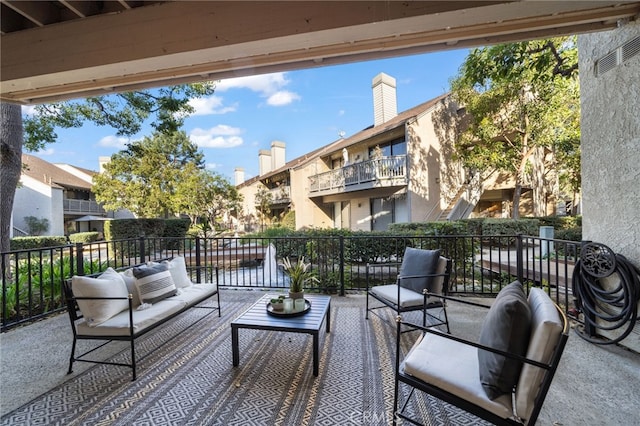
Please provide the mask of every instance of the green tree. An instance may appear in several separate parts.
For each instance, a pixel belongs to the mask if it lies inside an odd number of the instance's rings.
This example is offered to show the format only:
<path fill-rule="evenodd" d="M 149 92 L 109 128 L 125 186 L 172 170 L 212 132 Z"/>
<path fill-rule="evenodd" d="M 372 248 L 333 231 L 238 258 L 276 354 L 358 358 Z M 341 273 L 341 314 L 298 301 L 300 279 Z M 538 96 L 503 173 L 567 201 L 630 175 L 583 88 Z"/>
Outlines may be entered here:
<path fill-rule="evenodd" d="M 19 181 L 21 172 L 21 164 L 23 132 L 21 113 L 21 108 L 19 105 L 0 102 L 0 201 L 0 245 L 0 253 L 10 251 L 9 243 L 10 227 L 11 217 L 15 195 L 15 191 Z"/>
<path fill-rule="evenodd" d="M 35 114 L 23 120 L 20 105 L 4 103 L 0 103 L 0 200 L 0 252 L 9 251 L 9 240 L 10 222 L 16 187 L 20 178 L 23 141 L 26 150 L 35 151 L 57 139 L 56 128 L 80 127 L 87 121 L 100 125 L 110 126 L 116 129 L 118 135 L 129 136 L 136 134 L 147 119 L 152 119 L 151 125 L 159 132 L 168 133 L 178 130 L 187 116 L 194 111 L 189 103 L 190 99 L 211 95 L 214 90 L 214 84 L 210 82 L 171 86 L 151 91 L 138 91 L 52 104 L 35 106 Z"/>
<path fill-rule="evenodd" d="M 257 211 L 259 214 L 261 222 L 261 231 L 264 231 L 265 226 L 265 222 L 270 221 L 271 217 L 271 206 L 273 203 L 273 194 L 264 186 L 260 186 L 255 196 L 255 202 Z"/>
<path fill-rule="evenodd" d="M 28 229 L 29 235 L 34 235 L 39 236 L 44 232 L 48 231 L 49 227 L 49 223 L 48 219 L 44 218 L 38 218 L 34 216 L 27 216 L 23 217 Z"/>
<path fill-rule="evenodd" d="M 180 182 L 175 201 L 176 211 L 189 215 L 192 223 L 197 225 L 203 230 L 205 238 L 209 232 L 220 226 L 223 220 L 240 211 L 242 204 L 242 196 L 232 184 L 225 178 L 217 173 L 205 170 L 196 170 Z"/>
<path fill-rule="evenodd" d="M 97 199 L 107 210 L 128 209 L 139 217 L 165 217 L 177 212 L 175 208 L 180 186 L 182 182 L 188 179 L 190 174 L 204 167 L 202 154 L 182 130 L 169 134 L 157 133 L 140 141 L 129 143 L 126 149 L 111 156 L 111 160 L 104 167 L 104 172 L 95 177 L 93 188 Z"/>
<path fill-rule="evenodd" d="M 473 50 L 465 60 L 456 76 L 451 83 L 451 89 L 458 102 L 465 108 L 469 118 L 469 125 L 456 143 L 456 154 L 469 169 L 488 171 L 498 169 L 515 177 L 512 212 L 514 218 L 519 217 L 520 199 L 524 182 L 529 181 L 534 189 L 534 210 L 541 215 L 544 196 L 543 189 L 548 180 L 556 180 L 546 175 L 550 157 L 555 162 L 568 159 L 557 152 L 579 152 L 579 96 L 577 72 L 577 51 L 575 37 L 558 38 L 492 46 Z M 555 164 L 568 170 L 576 164 Z M 546 169 L 541 173 L 539 168 L 542 163 Z"/>

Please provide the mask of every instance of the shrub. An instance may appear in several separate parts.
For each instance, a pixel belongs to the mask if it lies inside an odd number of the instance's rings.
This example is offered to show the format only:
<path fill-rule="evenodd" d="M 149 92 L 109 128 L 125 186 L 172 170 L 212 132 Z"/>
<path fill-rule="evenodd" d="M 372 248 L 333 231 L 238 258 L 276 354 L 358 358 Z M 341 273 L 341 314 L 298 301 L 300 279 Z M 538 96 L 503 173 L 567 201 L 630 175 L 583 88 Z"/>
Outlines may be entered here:
<path fill-rule="evenodd" d="M 578 241 L 582 241 L 582 227 L 572 227 L 574 228 L 562 229 L 558 230 L 554 232 L 554 238 L 561 240 Z"/>
<path fill-rule="evenodd" d="M 67 245 L 67 238 L 64 236 L 35 236 L 31 237 L 16 237 L 10 240 L 10 251 L 18 250 L 33 249 L 54 247 Z"/>
<path fill-rule="evenodd" d="M 100 233 L 93 231 L 91 232 L 82 232 L 74 233 L 69 235 L 69 242 L 74 243 L 88 243 L 96 241 L 100 239 Z"/>

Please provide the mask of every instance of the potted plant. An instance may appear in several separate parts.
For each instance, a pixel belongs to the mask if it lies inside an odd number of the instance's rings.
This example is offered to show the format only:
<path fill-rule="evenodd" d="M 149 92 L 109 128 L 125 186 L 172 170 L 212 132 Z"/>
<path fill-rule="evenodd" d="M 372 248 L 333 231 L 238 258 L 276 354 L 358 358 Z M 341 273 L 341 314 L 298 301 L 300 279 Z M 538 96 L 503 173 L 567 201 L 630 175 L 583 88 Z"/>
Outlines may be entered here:
<path fill-rule="evenodd" d="M 306 283 L 313 282 L 319 283 L 319 281 L 314 271 L 310 269 L 312 263 L 305 263 L 304 255 L 297 260 L 299 261 L 292 263 L 288 257 L 283 259 L 283 265 L 285 274 L 289 276 L 290 282 L 289 297 L 296 299 L 304 298 L 304 288 Z"/>
<path fill-rule="evenodd" d="M 274 311 L 282 311 L 284 308 L 284 300 L 286 296 L 285 295 L 281 295 L 276 298 L 271 298 L 270 301 L 271 306 Z"/>

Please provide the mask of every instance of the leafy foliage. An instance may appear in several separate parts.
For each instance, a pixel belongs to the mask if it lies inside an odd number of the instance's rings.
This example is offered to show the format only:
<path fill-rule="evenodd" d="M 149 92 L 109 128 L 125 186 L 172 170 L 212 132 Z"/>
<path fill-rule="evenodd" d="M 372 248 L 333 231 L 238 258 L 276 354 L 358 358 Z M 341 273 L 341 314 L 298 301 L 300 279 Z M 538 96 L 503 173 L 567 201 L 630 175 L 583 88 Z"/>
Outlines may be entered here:
<path fill-rule="evenodd" d="M 45 232 L 49 230 L 49 223 L 48 219 L 44 218 L 40 219 L 34 216 L 25 216 L 24 220 L 27 226 L 29 234 L 32 235 L 38 236 Z"/>
<path fill-rule="evenodd" d="M 10 240 L 10 250 L 15 250 L 34 249 L 41 248 L 62 246 L 67 244 L 67 240 L 65 236 L 31 236 L 29 237 L 15 237 Z"/>
<path fill-rule="evenodd" d="M 290 277 L 290 292 L 299 292 L 303 291 L 306 284 L 313 283 L 318 283 L 319 281 L 315 273 L 311 268 L 311 263 L 306 263 L 303 255 L 295 262 L 291 262 L 288 257 L 283 259 L 284 272 Z"/>
<path fill-rule="evenodd" d="M 121 93 L 108 96 L 91 97 L 81 100 L 39 105 L 35 107 L 35 114 L 24 119 L 24 145 L 28 150 L 35 151 L 43 148 L 46 144 L 55 142 L 57 138 L 55 128 L 79 128 L 86 122 L 91 122 L 99 126 L 108 126 L 114 128 L 119 136 L 131 136 L 139 132 L 143 123 L 155 114 L 151 126 L 159 133 L 173 133 L 179 130 L 187 116 L 194 111 L 189 101 L 194 98 L 211 95 L 215 87 L 212 82 L 170 86 L 150 91 L 140 91 Z"/>
<path fill-rule="evenodd" d="M 241 210 L 242 202 L 242 197 L 234 185 L 221 175 L 210 171 L 198 169 L 187 175 L 178 183 L 176 195 L 174 199 L 174 210 L 187 215 L 191 218 L 192 224 L 197 225 L 203 232 L 205 239 L 210 232 L 223 227 L 222 221 Z"/>
<path fill-rule="evenodd" d="M 105 164 L 104 172 L 95 177 L 93 189 L 96 195 L 96 200 L 109 210 L 128 209 L 139 217 L 157 217 L 166 216 L 176 211 L 175 210 L 180 185 L 194 173 L 203 168 L 203 155 L 189 139 L 185 132 L 181 131 L 168 134 L 155 133 L 152 137 L 146 137 L 141 141 L 133 142 L 124 150 L 112 155 L 110 163 Z"/>
<path fill-rule="evenodd" d="M 72 243 L 88 243 L 96 241 L 100 239 L 100 233 L 95 231 L 89 232 L 81 232 L 73 233 L 69 235 L 69 241 Z"/>
<path fill-rule="evenodd" d="M 557 167 L 573 177 L 572 184 L 579 184 L 575 179 L 579 164 L 575 161 L 579 148 L 579 94 L 577 74 L 577 52 L 575 37 L 558 38 L 492 46 L 473 50 L 462 65 L 458 75 L 451 83 L 452 90 L 458 102 L 463 105 L 468 115 L 468 127 L 462 134 L 456 146 L 457 155 L 471 170 L 504 171 L 516 177 L 516 189 L 513 202 L 513 217 L 517 218 L 522 184 L 528 176 L 534 176 L 532 169 L 534 161 L 547 161 L 547 154 L 560 152 L 555 160 L 562 163 Z M 545 164 L 552 167 L 556 164 Z"/>

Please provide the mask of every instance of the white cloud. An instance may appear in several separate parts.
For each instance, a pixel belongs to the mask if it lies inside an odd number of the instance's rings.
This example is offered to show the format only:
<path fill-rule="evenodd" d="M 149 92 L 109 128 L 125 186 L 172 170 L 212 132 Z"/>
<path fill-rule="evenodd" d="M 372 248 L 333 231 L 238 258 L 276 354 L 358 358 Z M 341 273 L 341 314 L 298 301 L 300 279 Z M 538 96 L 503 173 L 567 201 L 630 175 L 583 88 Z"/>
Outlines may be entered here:
<path fill-rule="evenodd" d="M 123 149 L 127 146 L 125 145 L 131 141 L 127 138 L 123 137 L 119 137 L 112 135 L 101 138 L 98 144 L 99 146 L 113 148 Z"/>
<path fill-rule="evenodd" d="M 35 107 L 34 105 L 24 106 L 24 105 L 20 108 L 22 108 L 22 115 L 25 116 L 30 116 L 35 114 Z"/>
<path fill-rule="evenodd" d="M 216 91 L 223 92 L 231 89 L 240 88 L 248 89 L 258 93 L 262 97 L 267 98 L 268 105 L 275 106 L 280 106 L 287 105 L 296 100 L 302 99 L 298 94 L 290 91 L 280 90 L 291 82 L 286 77 L 286 73 L 273 73 L 271 74 L 261 75 L 233 78 L 220 81 L 216 86 Z"/>
<path fill-rule="evenodd" d="M 222 166 L 222 164 L 214 163 L 206 163 L 205 167 L 209 170 L 214 170 Z"/>
<path fill-rule="evenodd" d="M 288 91 L 279 91 L 268 97 L 267 103 L 272 106 L 280 106 L 287 105 L 291 103 L 295 100 L 299 100 L 300 96 L 295 93 Z"/>
<path fill-rule="evenodd" d="M 53 155 L 56 151 L 52 148 L 48 148 L 40 150 L 36 153 L 40 156 L 49 156 Z"/>
<path fill-rule="evenodd" d="M 243 141 L 242 136 L 238 136 L 242 133 L 241 129 L 232 127 L 227 125 L 219 125 L 208 129 L 194 128 L 190 133 L 190 139 L 201 148 L 230 148 L 242 145 Z"/>
<path fill-rule="evenodd" d="M 198 98 L 192 99 L 188 102 L 195 110 L 192 116 L 205 115 L 226 114 L 224 113 L 233 112 L 237 110 L 237 103 L 233 105 L 229 106 L 224 106 L 223 102 L 223 98 L 218 96 L 212 96 L 204 98 Z"/>

